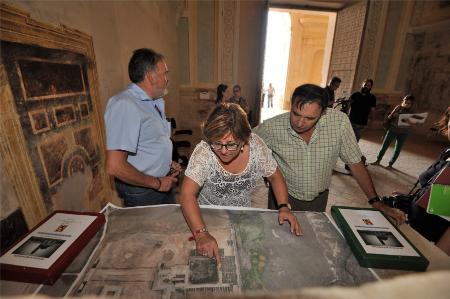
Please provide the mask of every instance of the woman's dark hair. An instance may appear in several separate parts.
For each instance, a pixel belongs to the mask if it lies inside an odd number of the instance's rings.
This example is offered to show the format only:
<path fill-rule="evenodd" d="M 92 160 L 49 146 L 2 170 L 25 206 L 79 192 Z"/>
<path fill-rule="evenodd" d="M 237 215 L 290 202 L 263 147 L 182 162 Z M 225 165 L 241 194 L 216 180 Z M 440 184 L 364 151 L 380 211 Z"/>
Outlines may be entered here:
<path fill-rule="evenodd" d="M 446 135 L 448 134 L 448 126 L 450 119 L 450 106 L 448 106 L 448 107 L 439 121 L 435 123 L 436 128 L 437 128 L 439 133 L 445 136 Z"/>
<path fill-rule="evenodd" d="M 163 55 L 158 53 L 151 49 L 146 48 L 142 48 L 134 51 L 132 56 L 130 59 L 128 66 L 128 71 L 131 82 L 136 83 L 142 82 L 146 74 L 150 71 L 156 70 L 156 66 L 158 62 L 162 61 L 165 57 Z"/>
<path fill-rule="evenodd" d="M 238 104 L 230 103 L 223 103 L 217 105 L 211 112 L 202 127 L 203 137 L 205 141 L 209 143 L 217 141 L 231 133 L 236 140 L 247 144 L 251 133 L 251 128 L 248 122 L 246 113 Z"/>
<path fill-rule="evenodd" d="M 336 76 L 332 77 L 329 83 L 329 85 L 331 85 L 335 83 L 341 83 L 341 81 L 342 81 L 339 77 Z"/>
<path fill-rule="evenodd" d="M 228 86 L 224 84 L 219 84 L 217 88 L 217 95 L 216 104 L 218 104 L 222 103 L 223 99 L 223 93 L 227 90 Z"/>
<path fill-rule="evenodd" d="M 374 85 L 373 81 L 374 80 L 370 78 L 366 78 L 363 82 L 363 83 L 366 82 L 371 83 L 371 87 L 372 86 Z"/>
<path fill-rule="evenodd" d="M 291 100 L 291 107 L 302 108 L 306 104 L 312 103 L 316 103 L 320 105 L 323 112 L 327 106 L 328 99 L 325 93 L 325 89 L 316 85 L 312 84 L 305 84 L 296 88 L 293 93 Z"/>

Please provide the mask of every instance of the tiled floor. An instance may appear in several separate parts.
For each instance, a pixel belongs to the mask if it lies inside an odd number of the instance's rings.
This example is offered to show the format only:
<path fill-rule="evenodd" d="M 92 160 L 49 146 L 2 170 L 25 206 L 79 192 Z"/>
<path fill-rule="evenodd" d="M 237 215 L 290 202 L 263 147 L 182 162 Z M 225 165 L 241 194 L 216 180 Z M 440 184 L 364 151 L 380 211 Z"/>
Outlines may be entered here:
<path fill-rule="evenodd" d="M 398 159 L 394 165 L 394 170 L 385 169 L 393 151 L 393 143 L 386 153 L 381 163 L 384 166 L 375 166 L 369 165 L 368 168 L 373 180 L 377 191 L 380 196 L 389 195 L 394 191 L 398 191 L 407 193 L 413 186 L 417 179 L 418 175 L 430 165 L 438 156 L 441 151 L 448 145 L 444 139 L 428 138 L 411 135 L 407 140 L 405 145 Z M 327 210 L 329 213 L 331 205 L 368 206 L 366 197 L 351 175 L 339 173 L 339 171 L 345 172 L 342 162 L 340 160 L 333 175 L 330 188 L 330 192 Z M 383 131 L 379 130 L 367 130 L 360 141 L 360 147 L 368 162 L 375 161 L 382 142 Z M 267 190 L 262 180 L 253 197 L 252 206 L 258 208 L 267 208 Z"/>

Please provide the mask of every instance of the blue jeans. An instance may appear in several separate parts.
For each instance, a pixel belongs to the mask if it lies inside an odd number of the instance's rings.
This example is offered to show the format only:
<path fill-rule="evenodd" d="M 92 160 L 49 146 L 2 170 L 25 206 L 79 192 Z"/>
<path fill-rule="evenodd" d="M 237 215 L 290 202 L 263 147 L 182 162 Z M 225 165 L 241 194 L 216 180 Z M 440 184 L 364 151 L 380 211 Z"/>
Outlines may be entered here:
<path fill-rule="evenodd" d="M 405 142 L 408 135 L 408 133 L 398 133 L 391 131 L 393 130 L 388 130 L 385 134 L 382 146 L 378 155 L 377 158 L 378 161 L 381 161 L 383 157 L 391 142 L 395 139 L 396 141 L 393 155 L 389 162 L 389 165 L 393 165 L 397 159 Z"/>
<path fill-rule="evenodd" d="M 120 197 L 123 198 L 124 206 L 128 207 L 141 206 L 155 205 L 162 204 L 176 204 L 175 193 L 172 188 L 172 190 L 168 192 L 159 192 L 156 190 L 149 188 L 141 187 L 127 184 L 118 180 L 115 180 L 116 188 Z"/>

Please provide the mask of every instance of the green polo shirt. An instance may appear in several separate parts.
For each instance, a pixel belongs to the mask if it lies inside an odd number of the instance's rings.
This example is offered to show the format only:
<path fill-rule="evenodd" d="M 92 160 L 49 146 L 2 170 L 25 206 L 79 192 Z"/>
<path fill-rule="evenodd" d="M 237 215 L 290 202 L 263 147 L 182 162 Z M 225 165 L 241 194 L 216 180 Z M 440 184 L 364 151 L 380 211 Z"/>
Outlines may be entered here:
<path fill-rule="evenodd" d="M 286 180 L 289 194 L 296 199 L 307 201 L 311 201 L 321 192 L 330 187 L 332 171 L 336 164 L 338 157 L 347 164 L 360 163 L 362 155 L 347 115 L 334 109 L 327 109 L 316 125 L 311 139 L 308 145 L 291 127 L 289 112 L 277 116 L 265 121 L 253 130 L 263 139 L 271 150 Z"/>

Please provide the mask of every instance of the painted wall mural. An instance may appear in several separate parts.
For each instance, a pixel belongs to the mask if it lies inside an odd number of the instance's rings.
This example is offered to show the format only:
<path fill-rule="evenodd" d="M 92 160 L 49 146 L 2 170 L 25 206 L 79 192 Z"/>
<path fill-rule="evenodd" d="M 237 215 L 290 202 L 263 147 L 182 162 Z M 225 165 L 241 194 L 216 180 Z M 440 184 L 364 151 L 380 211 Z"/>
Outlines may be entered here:
<path fill-rule="evenodd" d="M 34 170 L 39 180 L 39 187 L 43 195 L 46 208 L 50 211 L 56 208 L 63 208 L 62 200 L 56 201 L 57 195 L 64 180 L 72 176 L 76 173 L 85 173 L 88 168 L 92 175 L 87 198 L 79 201 L 85 200 L 95 202 L 100 190 L 104 187 L 98 170 L 101 162 L 100 149 L 96 136 L 91 115 L 92 101 L 89 91 L 89 83 L 87 79 L 87 69 L 88 61 L 86 57 L 80 54 L 64 50 L 43 48 L 41 47 L 10 42 L 1 42 L 1 55 L 18 114 L 22 124 L 23 132 Z M 88 207 L 93 205 L 80 202 L 80 206 Z"/>

